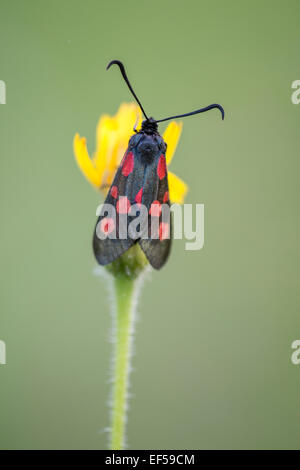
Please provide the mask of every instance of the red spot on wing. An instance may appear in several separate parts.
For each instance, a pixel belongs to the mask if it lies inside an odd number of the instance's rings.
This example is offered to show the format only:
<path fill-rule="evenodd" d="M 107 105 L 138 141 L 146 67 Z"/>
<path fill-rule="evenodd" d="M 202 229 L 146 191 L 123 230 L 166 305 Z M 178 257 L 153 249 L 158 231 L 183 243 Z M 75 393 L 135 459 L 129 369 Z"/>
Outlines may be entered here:
<path fill-rule="evenodd" d="M 158 164 L 157 169 L 157 173 L 160 180 L 164 178 L 166 174 L 166 160 L 164 155 L 162 153 L 161 155 Z"/>
<path fill-rule="evenodd" d="M 169 238 L 170 233 L 169 232 L 169 224 L 164 222 L 161 222 L 159 228 L 159 239 L 162 241 L 168 238 Z"/>
<path fill-rule="evenodd" d="M 127 177 L 133 170 L 134 166 L 134 156 L 132 152 L 129 152 L 125 157 L 124 162 L 122 168 L 122 174 Z"/>
<path fill-rule="evenodd" d="M 117 199 L 118 195 L 118 190 L 117 186 L 112 186 L 111 190 L 110 191 L 111 196 L 115 199 Z"/>
<path fill-rule="evenodd" d="M 165 203 L 169 201 L 169 193 L 170 192 L 166 191 L 163 198 L 163 203 Z"/>
<path fill-rule="evenodd" d="M 115 227 L 115 223 L 113 219 L 111 218 L 106 217 L 102 219 L 100 223 L 100 228 L 103 233 L 108 235 L 109 234 L 113 231 Z"/>
<path fill-rule="evenodd" d="M 157 200 L 151 204 L 151 205 L 149 213 L 150 215 L 155 217 L 159 217 L 162 211 L 160 202 Z"/>
<path fill-rule="evenodd" d="M 121 196 L 117 202 L 116 207 L 117 212 L 120 214 L 125 214 L 129 212 L 131 206 L 130 202 L 126 196 Z"/>
<path fill-rule="evenodd" d="M 142 200 L 143 188 L 141 188 L 136 195 L 135 199 L 136 203 L 140 204 Z"/>

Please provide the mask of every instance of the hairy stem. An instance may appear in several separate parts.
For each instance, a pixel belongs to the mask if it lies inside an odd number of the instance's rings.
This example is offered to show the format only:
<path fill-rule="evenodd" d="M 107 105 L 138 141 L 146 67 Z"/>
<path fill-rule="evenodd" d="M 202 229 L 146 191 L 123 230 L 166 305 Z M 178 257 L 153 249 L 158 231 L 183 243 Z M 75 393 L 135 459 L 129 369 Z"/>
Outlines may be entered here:
<path fill-rule="evenodd" d="M 125 440 L 126 414 L 127 410 L 128 392 L 130 368 L 132 339 L 134 327 L 135 307 L 135 296 L 138 280 L 119 275 L 114 278 L 114 287 L 116 302 L 116 308 L 114 322 L 115 322 L 114 329 L 115 351 L 113 368 L 113 383 L 112 406 L 111 425 L 110 446 L 112 450 L 124 450 Z"/>

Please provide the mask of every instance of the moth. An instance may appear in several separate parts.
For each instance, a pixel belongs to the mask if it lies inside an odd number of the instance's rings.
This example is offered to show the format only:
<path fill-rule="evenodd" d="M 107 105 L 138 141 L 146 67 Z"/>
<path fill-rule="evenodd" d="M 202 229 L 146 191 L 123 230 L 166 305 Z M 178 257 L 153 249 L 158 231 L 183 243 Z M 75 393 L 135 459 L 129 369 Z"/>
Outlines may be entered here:
<path fill-rule="evenodd" d="M 218 104 L 213 104 L 189 113 L 158 120 L 147 116 L 129 81 L 123 63 L 117 60 L 113 60 L 107 65 L 108 70 L 113 64 L 117 65 L 129 89 L 140 107 L 145 119 L 142 123 L 140 130 L 134 129 L 134 135 L 130 138 L 127 149 L 110 188 L 96 224 L 93 239 L 93 248 L 96 259 L 102 266 L 113 262 L 136 243 L 139 243 L 149 262 L 153 268 L 160 269 L 165 263 L 170 253 L 172 236 L 172 219 L 170 215 L 170 206 L 166 157 L 167 146 L 158 130 L 158 123 L 174 119 L 202 113 L 215 108 L 219 109 L 224 120 L 224 108 Z"/>

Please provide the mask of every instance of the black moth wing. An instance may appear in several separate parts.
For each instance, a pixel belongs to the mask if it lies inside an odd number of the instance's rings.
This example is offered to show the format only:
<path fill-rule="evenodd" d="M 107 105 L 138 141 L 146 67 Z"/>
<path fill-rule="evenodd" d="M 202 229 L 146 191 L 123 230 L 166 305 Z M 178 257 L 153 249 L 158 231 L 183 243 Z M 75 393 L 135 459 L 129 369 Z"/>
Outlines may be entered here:
<path fill-rule="evenodd" d="M 147 208 L 148 212 L 148 229 L 149 239 L 143 238 L 139 239 L 139 243 L 148 260 L 153 268 L 160 269 L 166 262 L 170 252 L 171 246 L 172 225 L 171 223 L 169 193 L 167 169 L 166 162 L 165 153 L 160 153 L 155 160 L 153 165 L 148 165 L 145 174 L 142 202 Z"/>
<path fill-rule="evenodd" d="M 104 206 L 97 221 L 93 239 L 93 247 L 95 256 L 100 265 L 106 265 L 114 261 L 138 241 L 140 246 L 153 268 L 160 269 L 167 260 L 171 245 L 171 223 L 170 216 L 165 223 L 163 217 L 164 213 L 159 210 L 161 204 L 169 205 L 168 181 L 165 154 L 160 151 L 150 157 L 146 157 L 137 146 L 128 148 L 118 169 L 105 201 Z M 128 226 L 132 219 L 130 212 L 131 205 L 137 207 L 141 202 L 148 210 L 148 218 L 144 222 L 147 227 L 148 238 L 131 238 Z M 112 205 L 115 209 L 115 219 L 109 227 L 109 218 L 105 209 L 106 204 Z M 98 237 L 99 233 L 103 236 L 103 231 L 112 232 L 113 237 Z M 154 219 L 155 237 L 151 239 L 153 224 L 152 219 Z M 126 238 L 122 238 L 122 228 L 126 233 Z M 144 228 L 141 228 L 141 235 Z M 122 218 L 124 213 L 124 223 Z"/>
<path fill-rule="evenodd" d="M 134 164 L 134 155 L 132 150 L 128 149 L 127 150 L 117 171 L 115 177 L 105 200 L 104 205 L 108 204 L 115 208 L 115 219 L 112 224 L 115 231 L 115 238 L 107 236 L 106 238 L 99 238 L 98 234 L 102 235 L 103 229 L 107 229 L 108 233 L 112 227 L 105 226 L 105 220 L 107 220 L 107 214 L 103 208 L 101 212 L 95 227 L 93 239 L 93 248 L 96 259 L 102 265 L 106 265 L 114 261 L 130 248 L 137 241 L 128 237 L 124 238 L 120 238 L 119 227 L 120 216 L 117 210 L 120 205 L 120 197 L 124 203 L 125 196 L 130 201 L 134 200 L 135 185 L 142 185 L 144 174 L 144 169 L 138 165 Z"/>

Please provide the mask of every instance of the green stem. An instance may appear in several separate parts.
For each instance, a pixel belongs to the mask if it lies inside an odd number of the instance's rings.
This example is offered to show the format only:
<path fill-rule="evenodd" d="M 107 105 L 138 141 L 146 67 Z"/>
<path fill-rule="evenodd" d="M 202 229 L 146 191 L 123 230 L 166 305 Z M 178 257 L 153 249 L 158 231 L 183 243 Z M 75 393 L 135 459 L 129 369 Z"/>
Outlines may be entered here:
<path fill-rule="evenodd" d="M 128 392 L 131 352 L 131 345 L 134 323 L 135 291 L 137 280 L 122 275 L 114 277 L 114 284 L 116 300 L 115 337 L 115 357 L 113 375 L 113 381 L 114 383 L 112 401 L 111 432 L 111 450 L 120 450 L 124 449 L 125 441 L 126 412 L 127 408 Z"/>

